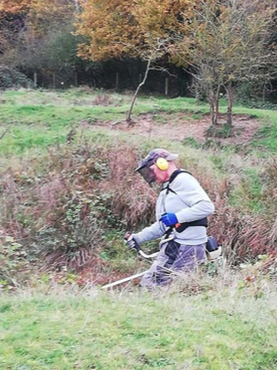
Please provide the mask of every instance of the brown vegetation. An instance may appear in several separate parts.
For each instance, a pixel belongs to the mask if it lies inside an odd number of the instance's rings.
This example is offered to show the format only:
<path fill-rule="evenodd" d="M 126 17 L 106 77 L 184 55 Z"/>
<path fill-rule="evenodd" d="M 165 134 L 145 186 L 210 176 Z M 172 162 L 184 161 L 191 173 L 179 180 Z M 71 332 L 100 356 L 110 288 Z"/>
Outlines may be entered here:
<path fill-rule="evenodd" d="M 32 167 L 26 164 L 21 171 L 15 172 L 10 169 L 2 176 L 0 184 L 3 201 L 1 205 L 1 237 L 9 236 L 19 243 L 29 256 L 44 255 L 44 264 L 61 270 L 64 266 L 80 270 L 85 267 L 92 261 L 99 263 L 99 252 L 108 247 L 103 237 L 108 230 L 117 231 L 139 229 L 153 220 L 156 192 L 140 179 L 133 171 L 137 164 L 138 154 L 135 149 L 122 146 L 114 146 L 108 151 L 99 146 L 90 147 L 83 146 L 74 151 L 68 147 L 55 151 L 49 151 L 46 166 L 42 172 L 38 162 L 33 161 Z M 210 178 L 200 169 L 196 167 L 193 172 L 215 202 L 216 212 L 210 219 L 209 233 L 215 236 L 223 244 L 226 254 L 233 263 L 252 258 L 264 253 L 276 255 L 277 232 L 274 205 L 268 207 L 268 213 L 261 215 L 245 213 L 241 210 L 229 206 L 227 196 L 230 190 L 230 185 L 227 180 L 216 181 Z M 273 161 L 271 166 L 265 170 L 267 185 L 263 200 L 269 204 L 276 203 L 276 187 L 277 169 L 276 162 Z"/>
<path fill-rule="evenodd" d="M 137 161 L 135 151 L 122 148 L 113 148 L 108 152 L 99 147 L 82 147 L 72 153 L 66 148 L 61 152 L 49 152 L 48 163 L 43 172 L 39 174 L 36 169 L 26 166 L 21 172 L 15 172 L 10 169 L 1 178 L 1 189 L 3 202 L 1 206 L 1 216 L 2 234 L 11 236 L 23 245 L 30 255 L 38 253 L 44 255 L 46 265 L 60 268 L 64 265 L 79 268 L 86 265 L 87 261 L 97 254 L 103 245 L 103 235 L 107 229 L 134 228 L 137 224 L 150 221 L 155 197 L 154 191 L 148 189 L 140 178 L 134 179 L 133 169 Z M 38 163 L 33 163 L 34 167 L 40 166 Z"/>

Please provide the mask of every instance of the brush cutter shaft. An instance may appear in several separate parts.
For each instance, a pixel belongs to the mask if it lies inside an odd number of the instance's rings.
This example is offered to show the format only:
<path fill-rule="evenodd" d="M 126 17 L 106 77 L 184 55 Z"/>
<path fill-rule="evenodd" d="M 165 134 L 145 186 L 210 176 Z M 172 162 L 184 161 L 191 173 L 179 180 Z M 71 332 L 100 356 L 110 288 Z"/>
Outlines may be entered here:
<path fill-rule="evenodd" d="M 103 286 L 103 287 L 100 288 L 102 289 L 107 289 L 123 283 L 127 282 L 131 280 L 133 280 L 140 277 L 144 275 L 148 270 L 143 272 L 142 272 L 128 277 L 114 282 Z"/>
<path fill-rule="evenodd" d="M 141 250 L 140 249 L 139 253 L 143 258 L 148 259 L 154 258 L 158 256 L 157 255 L 160 253 L 158 252 L 157 252 L 150 254 L 149 255 L 145 253 Z"/>
<path fill-rule="evenodd" d="M 114 282 L 103 286 L 101 289 L 107 289 L 121 284 L 135 279 L 141 277 L 150 270 L 146 270 L 146 271 L 136 274 L 120 280 Z M 181 275 L 181 274 L 165 267 L 161 267 L 163 270 L 169 273 L 176 275 Z"/>

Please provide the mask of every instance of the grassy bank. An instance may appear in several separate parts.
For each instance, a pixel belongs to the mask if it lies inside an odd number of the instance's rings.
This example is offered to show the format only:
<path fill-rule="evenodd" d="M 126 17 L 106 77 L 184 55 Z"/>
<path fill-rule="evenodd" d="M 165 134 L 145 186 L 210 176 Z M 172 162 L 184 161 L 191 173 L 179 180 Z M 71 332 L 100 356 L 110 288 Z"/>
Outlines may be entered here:
<path fill-rule="evenodd" d="M 276 336 L 276 295 L 265 283 L 263 297 L 254 299 L 250 290 L 242 290 L 233 282 L 229 289 L 209 291 L 197 296 L 187 297 L 181 293 L 159 292 L 153 295 L 142 293 L 103 294 L 93 289 L 78 293 L 65 289 L 52 287 L 51 291 L 37 293 L 26 291 L 14 297 L 2 297 L 0 307 L 0 342 L 0 369 L 16 370 L 21 369 L 31 370 L 50 369 L 68 370 L 72 369 L 123 370 L 156 369 L 227 370 L 232 369 L 255 370 L 273 370 L 277 367 Z"/>

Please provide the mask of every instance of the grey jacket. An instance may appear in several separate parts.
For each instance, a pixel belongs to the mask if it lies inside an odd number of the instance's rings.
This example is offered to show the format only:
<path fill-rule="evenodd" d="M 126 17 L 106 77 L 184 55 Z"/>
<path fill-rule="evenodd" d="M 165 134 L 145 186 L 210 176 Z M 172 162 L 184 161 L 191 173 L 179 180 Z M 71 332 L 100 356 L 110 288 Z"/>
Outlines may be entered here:
<path fill-rule="evenodd" d="M 191 175 L 187 173 L 181 173 L 171 182 L 170 187 L 174 192 L 167 192 L 166 187 L 167 183 L 165 183 L 156 203 L 156 222 L 149 227 L 144 228 L 142 231 L 133 235 L 138 244 L 142 244 L 147 241 L 162 237 L 168 228 L 159 220 L 162 214 L 166 212 L 170 212 L 175 213 L 179 223 L 195 221 L 206 217 L 210 215 L 214 212 L 214 206 L 207 194 L 196 179 Z M 174 230 L 174 240 L 180 244 L 195 245 L 205 243 L 207 240 L 206 228 L 203 226 L 192 226 L 180 233 Z"/>

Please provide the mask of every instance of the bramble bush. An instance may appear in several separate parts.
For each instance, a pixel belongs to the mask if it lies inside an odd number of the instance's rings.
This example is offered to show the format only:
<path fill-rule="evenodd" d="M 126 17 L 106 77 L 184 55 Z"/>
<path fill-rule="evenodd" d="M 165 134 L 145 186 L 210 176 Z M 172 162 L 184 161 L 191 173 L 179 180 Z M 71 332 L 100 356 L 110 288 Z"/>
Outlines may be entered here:
<path fill-rule="evenodd" d="M 97 146 L 90 148 L 86 145 L 72 151 L 66 146 L 62 150 L 49 152 L 42 169 L 38 166 L 26 166 L 20 171 L 14 172 L 11 168 L 2 176 L 0 187 L 3 201 L 1 205 L 1 221 L 3 232 L 16 240 L 24 240 L 24 247 L 29 258 L 44 256 L 45 265 L 60 269 L 64 266 L 79 268 L 87 264 L 104 245 L 103 237 L 108 230 L 120 230 L 128 228 L 134 228 L 139 224 L 149 222 L 153 214 L 153 208 L 155 201 L 155 192 L 151 190 L 138 178 L 134 179 L 133 169 L 137 160 L 135 151 L 129 151 L 124 148 L 113 148 L 109 151 Z"/>

